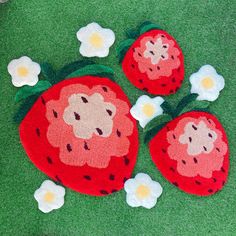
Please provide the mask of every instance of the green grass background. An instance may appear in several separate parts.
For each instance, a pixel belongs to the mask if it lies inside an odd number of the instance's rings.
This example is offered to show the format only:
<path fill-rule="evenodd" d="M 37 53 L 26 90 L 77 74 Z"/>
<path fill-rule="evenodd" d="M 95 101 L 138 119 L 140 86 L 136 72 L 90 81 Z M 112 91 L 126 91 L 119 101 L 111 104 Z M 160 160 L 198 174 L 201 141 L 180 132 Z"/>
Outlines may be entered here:
<path fill-rule="evenodd" d="M 11 0 L 5 4 L 0 4 L 0 181 L 0 235 L 33 235 L 37 236 L 48 235 L 62 236 L 77 235 L 188 235 L 236 235 L 236 148 L 235 144 L 236 136 L 235 126 L 236 108 L 236 71 L 235 67 L 236 57 L 236 0 L 195 0 L 178 0 L 172 1 L 168 0 L 67 0 Z M 17 91 L 12 85 L 7 70 L 7 64 L 14 58 L 27 55 L 38 62 L 48 61 L 57 69 L 68 63 L 81 58 L 76 33 L 79 28 L 93 21 L 97 22 L 103 26 L 113 29 L 116 34 L 116 44 L 112 49 L 108 58 L 96 59 L 96 62 L 110 66 L 115 70 L 117 81 L 128 95 L 133 104 L 142 92 L 133 87 L 124 76 L 116 56 L 115 47 L 124 37 L 124 31 L 146 20 L 150 20 L 159 24 L 177 39 L 184 52 L 186 73 L 183 87 L 174 95 L 169 96 L 167 100 L 174 104 L 190 91 L 188 77 L 206 63 L 212 64 L 225 79 L 226 85 L 219 99 L 211 105 L 211 109 L 219 118 L 228 133 L 231 155 L 230 159 L 231 164 L 228 182 L 222 191 L 211 197 L 198 197 L 185 194 L 167 182 L 157 170 L 152 162 L 147 147 L 142 143 L 143 137 L 140 128 L 140 147 L 137 164 L 133 173 L 143 172 L 147 173 L 154 179 L 160 182 L 163 187 L 164 191 L 155 208 L 148 210 L 141 208 L 131 208 L 126 204 L 124 191 L 102 198 L 86 196 L 67 189 L 64 206 L 60 209 L 45 215 L 37 209 L 37 203 L 33 197 L 33 193 L 47 177 L 35 168 L 26 155 L 20 143 L 18 133 L 18 126 L 12 122 L 13 115 L 19 105 L 14 103 L 14 97 Z"/>

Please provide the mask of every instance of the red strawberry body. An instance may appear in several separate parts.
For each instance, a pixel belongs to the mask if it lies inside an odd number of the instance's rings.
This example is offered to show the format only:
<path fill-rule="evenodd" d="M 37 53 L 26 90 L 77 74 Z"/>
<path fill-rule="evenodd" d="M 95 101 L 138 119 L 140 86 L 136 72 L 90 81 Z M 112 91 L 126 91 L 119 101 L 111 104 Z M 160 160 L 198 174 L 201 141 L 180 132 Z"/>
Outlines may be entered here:
<path fill-rule="evenodd" d="M 173 37 L 166 32 L 162 30 L 155 29 L 147 32 L 143 34 L 134 42 L 125 55 L 124 59 L 122 63 L 122 67 L 125 74 L 132 84 L 140 89 L 148 92 L 152 94 L 163 95 L 167 95 L 175 93 L 180 87 L 184 78 L 184 59 L 183 54 L 181 49 Z"/>
<path fill-rule="evenodd" d="M 163 128 L 159 131 L 157 135 L 153 138 L 149 144 L 150 151 L 153 161 L 159 170 L 167 180 L 182 190 L 188 193 L 203 196 L 214 194 L 223 187 L 227 180 L 229 165 L 229 153 L 227 137 L 223 127 L 222 126 L 215 116 L 209 113 L 193 111 L 194 112 L 187 112 L 171 121 Z"/>
<path fill-rule="evenodd" d="M 118 85 L 106 78 L 90 76 L 83 76 L 85 77 L 67 79 L 55 85 L 42 94 L 25 117 L 19 128 L 21 141 L 31 161 L 43 172 L 53 179 L 74 190 L 86 194 L 100 196 L 110 194 L 123 188 L 124 182 L 131 176 L 136 160 L 138 148 L 138 133 L 135 120 L 129 115 L 130 104 L 127 97 Z"/>

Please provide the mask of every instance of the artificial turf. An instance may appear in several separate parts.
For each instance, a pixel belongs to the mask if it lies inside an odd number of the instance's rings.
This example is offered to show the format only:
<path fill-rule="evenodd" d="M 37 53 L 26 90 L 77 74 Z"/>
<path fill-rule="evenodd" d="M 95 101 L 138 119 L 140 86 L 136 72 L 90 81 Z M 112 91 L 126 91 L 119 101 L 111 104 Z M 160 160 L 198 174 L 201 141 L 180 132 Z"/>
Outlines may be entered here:
<path fill-rule="evenodd" d="M 80 235 L 188 235 L 236 235 L 236 147 L 234 143 L 236 139 L 236 124 L 235 120 L 236 114 L 236 71 L 235 67 L 236 47 L 236 0 L 228 0 L 178 0 L 108 0 L 72 0 L 68 1 L 58 0 L 11 0 L 7 3 L 0 5 L 0 137 L 0 235 L 53 235 L 57 236 Z M 198 197 L 186 194 L 167 182 L 157 170 L 151 160 L 147 146 L 143 142 L 143 134 L 140 128 L 140 147 L 138 161 L 133 174 L 143 171 L 162 184 L 164 191 L 155 208 L 148 210 L 141 208 L 130 208 L 125 201 L 125 192 L 121 191 L 112 195 L 101 198 L 82 195 L 69 189 L 66 190 L 65 205 L 60 209 L 45 215 L 37 209 L 37 203 L 33 197 L 33 193 L 47 177 L 39 171 L 35 167 L 28 159 L 19 141 L 18 125 L 13 122 L 13 116 L 19 105 L 14 103 L 14 97 L 18 89 L 13 87 L 7 71 L 7 65 L 14 58 L 26 55 L 38 62 L 50 62 L 57 69 L 68 63 L 82 58 L 79 53 L 79 44 L 76 38 L 76 33 L 79 28 L 93 21 L 112 29 L 116 35 L 116 42 L 107 58 L 94 60 L 97 62 L 111 67 L 116 71 L 115 79 L 122 86 L 133 104 L 143 92 L 133 87 L 128 81 L 123 74 L 117 58 L 115 48 L 120 41 L 125 38 L 125 30 L 134 27 L 144 20 L 149 20 L 159 24 L 176 38 L 183 50 L 185 57 L 185 67 L 186 71 L 184 84 L 177 94 L 164 98 L 174 104 L 190 91 L 190 87 L 188 79 L 191 74 L 196 71 L 204 64 L 211 64 L 224 76 L 226 85 L 219 99 L 211 105 L 211 110 L 221 121 L 228 135 L 231 155 L 230 160 L 231 164 L 228 181 L 223 190 L 210 197 Z"/>

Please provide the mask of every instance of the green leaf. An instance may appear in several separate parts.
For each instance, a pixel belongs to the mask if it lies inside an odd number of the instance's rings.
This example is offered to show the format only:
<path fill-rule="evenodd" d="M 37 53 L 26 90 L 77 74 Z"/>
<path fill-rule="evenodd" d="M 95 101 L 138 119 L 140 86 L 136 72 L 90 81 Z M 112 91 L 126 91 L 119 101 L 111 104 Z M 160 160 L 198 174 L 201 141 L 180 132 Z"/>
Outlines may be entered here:
<path fill-rule="evenodd" d="M 165 122 L 157 126 L 149 131 L 145 133 L 144 139 L 144 143 L 149 143 L 154 136 L 169 122 Z"/>
<path fill-rule="evenodd" d="M 47 90 L 50 86 L 51 88 L 51 83 L 49 81 L 45 80 L 41 80 L 34 86 L 27 86 L 27 85 L 23 87 L 17 92 L 15 97 L 15 101 L 18 102 L 26 98 L 36 94 L 38 93 Z"/>
<path fill-rule="evenodd" d="M 161 106 L 164 112 L 165 113 L 169 114 L 172 118 L 174 117 L 173 110 L 173 109 L 170 104 L 166 101 L 163 101 L 165 102 L 161 104 Z"/>
<path fill-rule="evenodd" d="M 126 32 L 127 37 L 131 39 L 136 39 L 139 35 L 139 31 L 132 29 L 128 30 Z"/>
<path fill-rule="evenodd" d="M 195 100 L 197 100 L 195 99 L 199 96 L 196 94 L 191 94 L 189 95 L 188 95 L 183 98 L 182 99 L 177 106 L 177 107 L 174 112 L 174 117 L 177 117 L 187 105 Z"/>
<path fill-rule="evenodd" d="M 40 65 L 41 69 L 41 71 L 42 73 L 45 78 L 46 79 L 53 84 L 57 83 L 56 82 L 56 73 L 52 67 L 51 64 L 50 64 L 46 62 L 45 62 Z"/>
<path fill-rule="evenodd" d="M 160 29 L 162 28 L 158 25 L 150 22 L 147 22 L 147 23 L 143 25 L 140 29 L 140 35 L 142 35 L 144 33 L 154 29 Z"/>
<path fill-rule="evenodd" d="M 172 118 L 171 116 L 167 114 L 163 114 L 163 115 L 158 116 L 153 119 L 145 126 L 144 131 L 145 133 L 153 129 L 161 124 L 168 122 L 173 119 Z"/>
<path fill-rule="evenodd" d="M 93 75 L 103 77 L 105 74 L 105 77 L 109 77 L 110 78 L 114 73 L 114 71 L 109 67 L 102 65 L 95 64 L 93 65 L 88 65 L 78 70 L 77 70 L 70 74 L 65 78 L 68 78 L 79 77 L 87 75 Z"/>
<path fill-rule="evenodd" d="M 24 101 L 20 106 L 17 111 L 14 115 L 13 120 L 15 123 L 19 123 L 23 120 L 26 115 L 38 98 L 38 94 L 36 95 L 34 95 L 25 99 Z"/>
<path fill-rule="evenodd" d="M 207 111 L 208 106 L 209 108 L 210 102 L 206 101 L 202 101 L 196 100 L 194 101 L 193 101 L 188 104 L 184 107 L 180 113 L 181 114 L 185 113 L 186 112 L 194 110 Z"/>
<path fill-rule="evenodd" d="M 96 64 L 93 61 L 89 60 L 78 60 L 80 61 L 76 61 L 66 65 L 60 70 L 58 72 L 56 75 L 56 82 L 58 82 L 68 77 L 68 75 L 72 74 L 73 72 L 78 70 L 88 65 Z"/>
<path fill-rule="evenodd" d="M 136 40 L 132 39 L 127 39 L 123 41 L 122 41 L 117 48 L 117 50 L 119 61 L 120 62 L 122 61 L 126 53 L 131 46 L 134 42 Z"/>

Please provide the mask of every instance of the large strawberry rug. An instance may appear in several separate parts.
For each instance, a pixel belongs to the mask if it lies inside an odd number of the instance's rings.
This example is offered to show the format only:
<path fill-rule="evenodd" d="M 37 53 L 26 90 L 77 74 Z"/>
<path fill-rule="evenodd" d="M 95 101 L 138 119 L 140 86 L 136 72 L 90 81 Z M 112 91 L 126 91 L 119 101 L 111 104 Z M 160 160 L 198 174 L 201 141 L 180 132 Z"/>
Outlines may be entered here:
<path fill-rule="evenodd" d="M 205 235 L 209 236 L 236 235 L 236 145 L 236 110 L 235 27 L 236 23 L 235 14 L 236 4 L 234 0 L 220 1 L 191 0 L 173 1 L 153 0 L 137 1 L 118 0 L 84 1 L 0 0 L 0 181 L 0 236 L 62 236 L 125 235 L 134 236 Z"/>

